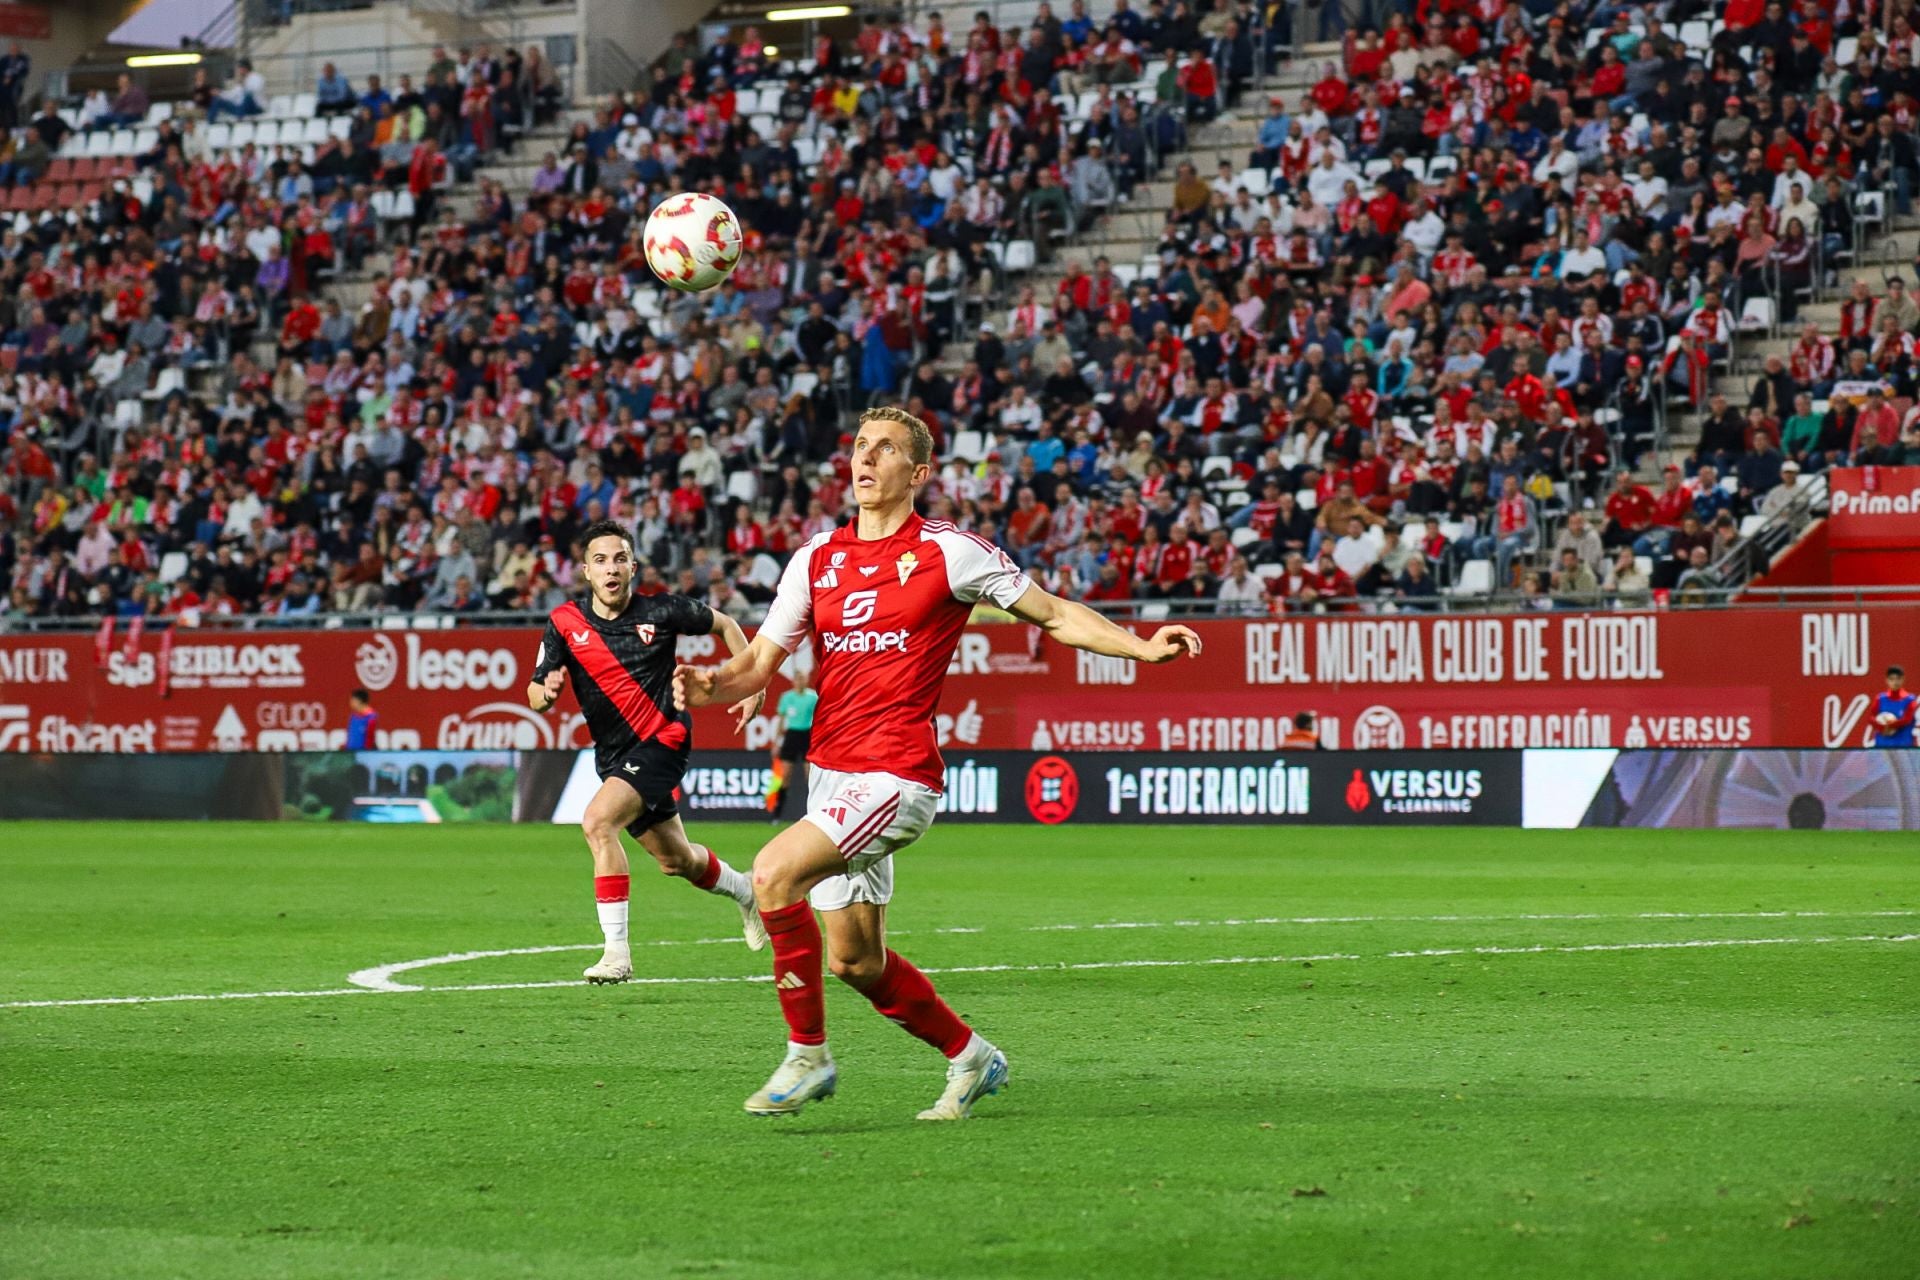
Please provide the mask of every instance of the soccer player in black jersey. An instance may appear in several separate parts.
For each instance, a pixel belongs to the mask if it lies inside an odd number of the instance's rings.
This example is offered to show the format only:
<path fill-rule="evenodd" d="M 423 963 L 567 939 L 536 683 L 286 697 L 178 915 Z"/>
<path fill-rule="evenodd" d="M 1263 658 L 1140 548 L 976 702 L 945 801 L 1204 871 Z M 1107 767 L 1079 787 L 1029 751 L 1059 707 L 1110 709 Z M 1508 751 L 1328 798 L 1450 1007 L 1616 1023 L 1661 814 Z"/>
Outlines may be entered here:
<path fill-rule="evenodd" d="M 629 864 L 619 833 L 625 829 L 653 856 L 663 871 L 737 903 L 749 947 L 760 951 L 767 941 L 748 876 L 728 866 L 712 849 L 689 843 L 676 807 L 691 745 L 691 716 L 675 709 L 672 690 L 677 636 L 718 634 L 735 656 L 748 648 L 737 621 L 681 594 L 633 595 L 637 556 L 631 531 L 613 520 L 589 525 L 582 537 L 587 596 L 552 610 L 526 694 L 532 710 L 545 714 L 555 705 L 569 676 L 594 742 L 597 771 L 603 782 L 583 817 L 583 830 L 594 860 L 596 900 L 605 940 L 605 954 L 582 975 L 592 983 L 618 983 L 633 976 L 628 938 Z M 741 729 L 760 710 L 757 694 L 730 707 Z"/>

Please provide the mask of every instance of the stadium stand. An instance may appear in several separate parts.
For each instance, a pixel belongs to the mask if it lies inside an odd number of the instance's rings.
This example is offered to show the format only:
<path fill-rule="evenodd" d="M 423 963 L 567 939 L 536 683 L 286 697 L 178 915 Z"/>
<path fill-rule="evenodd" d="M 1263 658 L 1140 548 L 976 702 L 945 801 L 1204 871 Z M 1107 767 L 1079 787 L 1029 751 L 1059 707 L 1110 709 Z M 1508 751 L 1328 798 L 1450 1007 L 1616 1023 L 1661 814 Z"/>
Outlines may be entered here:
<path fill-rule="evenodd" d="M 684 36 L 629 94 L 568 104 L 537 59 L 481 46 L 441 53 L 396 84 L 200 84 L 188 101 L 147 103 L 136 85 L 34 114 L 0 154 L 0 307 L 0 557 L 12 619 L 545 610 L 570 589 L 574 531 L 605 514 L 633 523 L 648 566 L 642 590 L 687 590 L 743 615 L 768 598 L 785 553 L 844 513 L 851 423 L 865 405 L 902 402 L 933 425 L 940 455 L 926 505 L 997 541 L 1052 588 L 1118 611 L 1542 607 L 1699 600 L 1757 570 L 1817 512 L 1834 462 L 1920 462 L 1913 380 L 1920 307 L 1895 272 L 1916 169 L 1914 32 L 1835 27 L 1815 4 L 1724 14 L 1703 2 L 1553 11 L 1447 3 L 1388 13 L 1380 30 L 1341 31 L 1343 8 L 1115 6 L 1096 22 L 1079 1 L 945 23 L 874 16 L 800 60 L 771 58 L 753 29 L 700 50 Z M 735 205 L 750 233 L 746 262 L 720 291 L 676 296 L 646 271 L 637 236 L 651 204 L 672 189 L 706 189 Z"/>

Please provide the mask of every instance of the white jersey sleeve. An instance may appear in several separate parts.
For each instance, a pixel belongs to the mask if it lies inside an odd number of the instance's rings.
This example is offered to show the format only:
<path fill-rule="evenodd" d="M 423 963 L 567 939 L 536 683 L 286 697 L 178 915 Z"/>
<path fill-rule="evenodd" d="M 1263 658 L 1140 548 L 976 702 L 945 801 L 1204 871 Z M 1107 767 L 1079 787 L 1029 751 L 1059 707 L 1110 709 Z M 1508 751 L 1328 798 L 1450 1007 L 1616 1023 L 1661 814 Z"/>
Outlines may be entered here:
<path fill-rule="evenodd" d="M 812 624 L 812 582 L 811 565 L 814 552 L 830 535 L 821 533 L 803 545 L 789 560 L 776 589 L 776 597 L 756 635 L 770 639 L 786 652 L 791 653 L 808 637 Z"/>
<path fill-rule="evenodd" d="M 958 531 L 941 531 L 931 535 L 941 548 L 946 566 L 949 585 L 954 598 L 964 603 L 988 602 L 1004 609 L 1009 608 L 1033 585 L 1030 579 L 1003 551 L 975 535 Z"/>

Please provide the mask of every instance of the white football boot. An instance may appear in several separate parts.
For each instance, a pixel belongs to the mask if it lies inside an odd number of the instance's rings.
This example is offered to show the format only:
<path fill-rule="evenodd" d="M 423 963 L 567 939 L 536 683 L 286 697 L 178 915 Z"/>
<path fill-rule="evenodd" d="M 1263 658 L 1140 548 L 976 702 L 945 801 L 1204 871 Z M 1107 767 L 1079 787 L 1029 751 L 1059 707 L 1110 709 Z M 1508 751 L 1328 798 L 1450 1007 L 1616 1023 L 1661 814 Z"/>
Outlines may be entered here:
<path fill-rule="evenodd" d="M 762 1088 L 745 1101 L 744 1109 L 752 1115 L 771 1116 L 798 1113 L 808 1101 L 832 1099 L 837 1089 L 837 1068 L 829 1052 L 823 1047 L 803 1051 L 790 1045 L 787 1056 Z"/>
<path fill-rule="evenodd" d="M 983 1097 L 997 1093 L 1009 1082 L 1009 1067 L 1004 1052 L 982 1041 L 984 1048 L 971 1054 L 963 1054 L 950 1062 L 945 1090 L 933 1106 L 918 1113 L 917 1119 L 925 1121 L 956 1121 L 968 1118 L 975 1103 Z"/>
<path fill-rule="evenodd" d="M 583 971 L 583 976 L 590 984 L 614 984 L 629 981 L 633 975 L 629 945 L 624 942 L 607 944 L 601 959 Z"/>
<path fill-rule="evenodd" d="M 757 952 L 766 948 L 770 941 L 753 895 L 750 879 L 744 878 L 746 885 L 744 898 L 735 898 L 741 911 L 745 941 L 751 951 Z"/>

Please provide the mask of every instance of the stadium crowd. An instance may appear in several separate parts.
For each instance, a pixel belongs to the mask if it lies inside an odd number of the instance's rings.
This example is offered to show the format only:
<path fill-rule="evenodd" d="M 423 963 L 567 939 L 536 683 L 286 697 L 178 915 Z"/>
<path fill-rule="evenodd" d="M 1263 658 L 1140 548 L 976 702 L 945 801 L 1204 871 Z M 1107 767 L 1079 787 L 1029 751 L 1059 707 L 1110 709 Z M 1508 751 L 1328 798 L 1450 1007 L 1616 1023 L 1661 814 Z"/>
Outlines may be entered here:
<path fill-rule="evenodd" d="M 842 516 L 852 413 L 897 400 L 930 422 L 942 453 L 927 505 L 998 541 L 1055 589 L 1096 602 L 1217 599 L 1227 609 L 1425 606 L 1473 560 L 1540 607 L 1697 589 L 1746 514 L 1779 511 L 1797 475 L 1842 461 L 1920 459 L 1908 403 L 1920 309 L 1897 284 L 1850 298 L 1837 334 L 1808 330 L 1739 408 L 1706 393 L 1746 301 L 1831 269 L 1851 240 L 1855 189 L 1911 194 L 1917 37 L 1899 17 L 1888 40 L 1816 3 L 1726 6 L 1727 29 L 1691 50 L 1678 33 L 1708 5 L 1391 5 L 1303 95 L 1270 100 L 1252 153 L 1206 177 L 1182 162 L 1151 264 L 1076 261 L 1075 236 L 1137 217 L 1165 154 L 1241 97 L 1286 38 L 1251 4 L 1117 1 L 1098 23 L 1077 0 L 1024 31 L 875 21 L 781 64 L 753 29 L 700 50 L 682 36 L 637 90 L 596 109 L 550 148 L 525 131 L 561 114 L 560 86 L 537 56 L 462 49 L 390 87 L 321 75 L 314 110 L 351 121 L 319 147 L 210 147 L 215 125 L 259 113 L 265 83 L 243 63 L 228 86 L 207 86 L 95 200 L 0 234 L 0 558 L 12 616 L 308 614 L 332 611 L 547 609 L 570 590 L 576 531 L 604 515 L 632 523 L 647 561 L 641 591 L 681 589 L 742 612 L 768 597 L 782 555 Z M 638 240 L 647 210 L 673 189 L 710 190 L 734 205 L 749 233 L 742 267 L 710 295 L 668 295 L 646 271 Z M 43 183 L 72 127 L 51 102 L 10 135 L 0 179 Z M 1650 490 L 1632 480 L 1669 400 L 1699 409 L 1701 441 Z M 149 108 L 131 82 L 79 121 L 113 128 Z M 1038 288 L 1022 272 L 1059 256 L 1066 277 Z M 337 276 L 379 266 L 357 307 Z M 446 191 L 478 173 L 471 200 Z"/>

